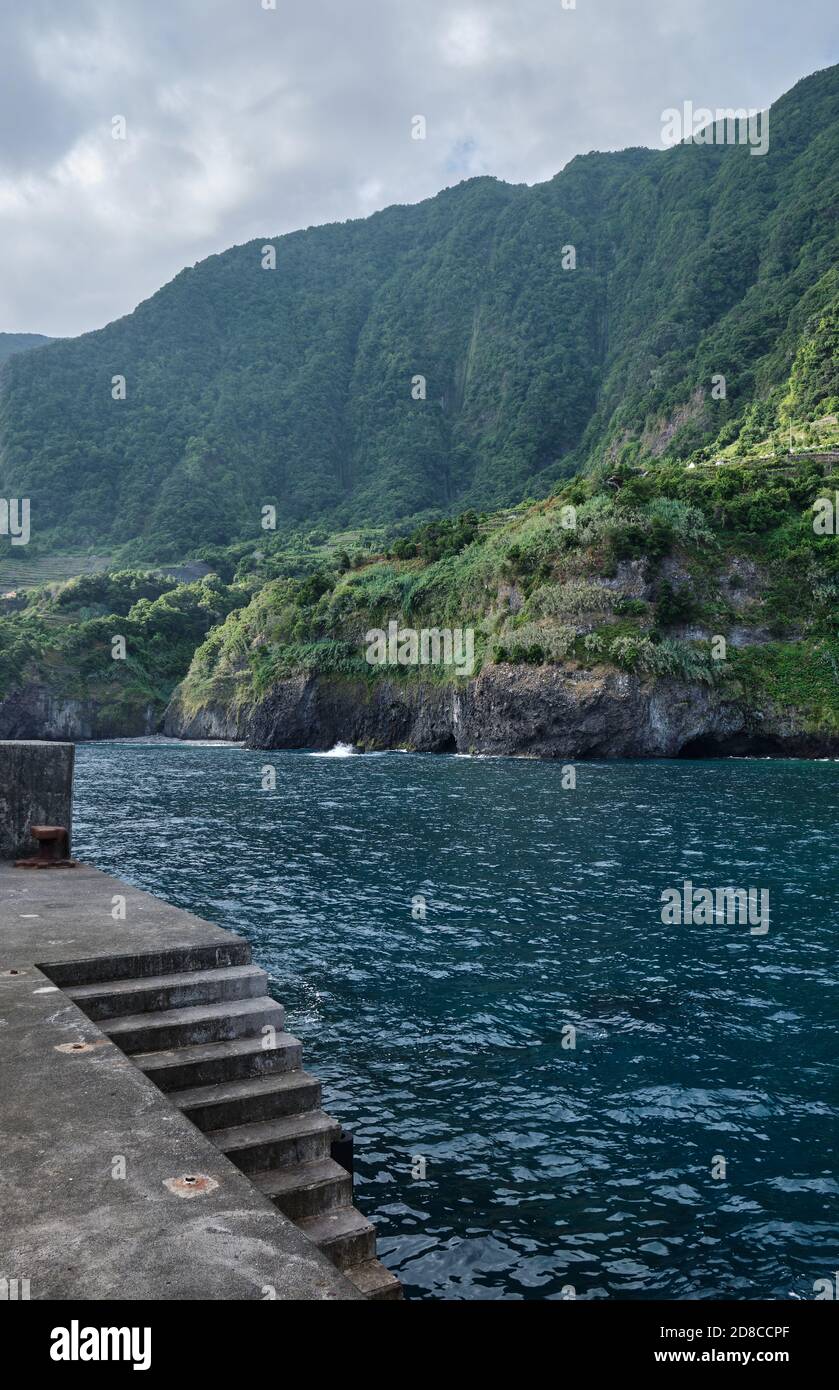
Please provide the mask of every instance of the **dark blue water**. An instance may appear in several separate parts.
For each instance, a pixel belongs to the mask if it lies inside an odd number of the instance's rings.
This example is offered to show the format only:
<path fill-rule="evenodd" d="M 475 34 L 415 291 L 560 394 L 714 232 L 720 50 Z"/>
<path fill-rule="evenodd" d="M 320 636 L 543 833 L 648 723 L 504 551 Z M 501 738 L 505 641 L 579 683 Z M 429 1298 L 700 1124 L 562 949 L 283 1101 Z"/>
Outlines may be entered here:
<path fill-rule="evenodd" d="M 839 1268 L 839 1141 L 837 905 L 839 901 L 839 764 L 765 761 L 581 764 L 576 790 L 563 790 L 558 764 L 392 754 L 341 758 L 137 740 L 78 748 L 76 850 L 99 866 L 248 937 L 305 1048 L 305 1063 L 325 1081 L 325 1105 L 356 1133 L 357 1203 L 378 1225 L 381 1255 L 415 1297 L 478 1299 L 577 1298 L 813 1298 L 813 1283 Z M 662 925 L 660 894 L 688 879 L 698 886 L 769 889 L 771 927 L 765 937 L 738 925 Z M 261 790 L 262 767 L 276 767 L 276 791 Z M 426 898 L 425 921 L 412 901 Z"/>

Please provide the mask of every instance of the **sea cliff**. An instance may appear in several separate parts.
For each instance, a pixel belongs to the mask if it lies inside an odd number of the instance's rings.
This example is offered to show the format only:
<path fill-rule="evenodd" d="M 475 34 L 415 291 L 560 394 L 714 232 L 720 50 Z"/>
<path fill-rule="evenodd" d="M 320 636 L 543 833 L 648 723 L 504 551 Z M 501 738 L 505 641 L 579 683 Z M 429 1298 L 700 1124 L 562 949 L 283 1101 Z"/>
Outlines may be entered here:
<path fill-rule="evenodd" d="M 403 748 L 421 752 L 466 753 L 564 759 L 748 755 L 811 757 L 839 755 L 839 735 L 814 728 L 794 711 L 752 707 L 743 701 L 728 699 L 702 685 L 670 680 L 649 681 L 627 673 L 605 670 L 565 671 L 556 667 L 520 668 L 504 665 L 488 668 L 471 681 L 449 685 L 383 679 L 373 684 L 302 675 L 278 683 L 260 703 L 236 710 L 210 704 L 193 713 L 184 708 L 176 695 L 166 712 L 162 731 L 176 738 L 232 738 L 260 748 L 329 748 L 342 741 L 366 749 Z"/>

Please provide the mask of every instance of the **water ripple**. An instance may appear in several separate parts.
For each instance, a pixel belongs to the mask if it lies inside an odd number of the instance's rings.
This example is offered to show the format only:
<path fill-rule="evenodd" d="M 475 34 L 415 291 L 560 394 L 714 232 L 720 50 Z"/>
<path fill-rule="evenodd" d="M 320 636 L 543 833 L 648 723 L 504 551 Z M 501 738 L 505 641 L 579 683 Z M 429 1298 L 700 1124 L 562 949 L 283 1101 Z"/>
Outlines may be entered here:
<path fill-rule="evenodd" d="M 152 740 L 81 746 L 77 753 L 76 850 L 104 868 L 248 937 L 325 1087 L 325 1103 L 356 1135 L 358 1205 L 377 1222 L 381 1253 L 414 1297 L 508 1299 L 612 1298 L 812 1298 L 814 1281 L 837 1268 L 837 1170 L 837 769 L 835 764 L 795 762 L 619 763 L 580 765 L 576 791 L 563 791 L 557 767 L 520 760 L 351 755 L 344 749 L 331 758 Z M 662 925 L 659 894 L 687 879 L 700 886 L 767 887 L 772 904 L 769 936 L 751 938 L 747 928 Z M 266 762 L 278 770 L 275 791 L 260 787 Z"/>

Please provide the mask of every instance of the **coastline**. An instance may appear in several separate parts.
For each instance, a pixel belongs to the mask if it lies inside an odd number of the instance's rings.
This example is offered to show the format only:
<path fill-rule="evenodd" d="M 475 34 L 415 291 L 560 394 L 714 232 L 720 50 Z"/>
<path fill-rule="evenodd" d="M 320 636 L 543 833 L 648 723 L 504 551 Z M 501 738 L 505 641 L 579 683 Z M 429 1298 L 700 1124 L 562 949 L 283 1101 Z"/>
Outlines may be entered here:
<path fill-rule="evenodd" d="M 0 738 L 82 742 L 160 736 L 200 742 L 238 743 L 251 748 L 328 750 L 344 742 L 362 751 L 389 750 L 573 760 L 640 758 L 772 757 L 813 759 L 839 757 L 839 730 L 816 725 L 800 711 L 765 704 L 760 709 L 715 687 L 669 679 L 651 679 L 605 667 L 590 669 L 497 665 L 466 681 L 445 684 L 382 678 L 372 683 L 304 673 L 276 683 L 259 702 L 238 705 L 211 700 L 197 707 L 187 704 L 179 687 L 162 714 L 148 707 L 131 714 L 92 699 L 63 700 L 43 687 L 25 687 L 0 702 Z"/>

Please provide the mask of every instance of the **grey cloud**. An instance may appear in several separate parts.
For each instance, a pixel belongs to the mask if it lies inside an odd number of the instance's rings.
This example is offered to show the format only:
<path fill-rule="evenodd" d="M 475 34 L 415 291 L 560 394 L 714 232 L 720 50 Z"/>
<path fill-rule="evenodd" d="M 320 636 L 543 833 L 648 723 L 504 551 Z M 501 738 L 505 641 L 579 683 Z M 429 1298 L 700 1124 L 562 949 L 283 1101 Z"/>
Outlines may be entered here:
<path fill-rule="evenodd" d="M 517 183 L 551 178 L 576 152 L 660 143 L 661 111 L 690 98 L 701 105 L 766 106 L 799 78 L 836 60 L 837 19 L 834 1 L 696 0 L 579 0 L 571 11 L 558 0 L 277 0 L 277 11 L 263 10 L 261 0 L 34 0 L 0 16 L 0 256 L 6 272 L 0 285 L 0 329 L 65 334 L 86 331 L 130 310 L 185 265 L 242 240 L 369 213 L 392 202 L 414 202 L 474 173 L 490 173 Z M 427 140 L 411 141 L 410 122 L 419 113 L 428 119 Z M 111 139 L 111 119 L 119 113 L 128 121 L 128 140 Z"/>

